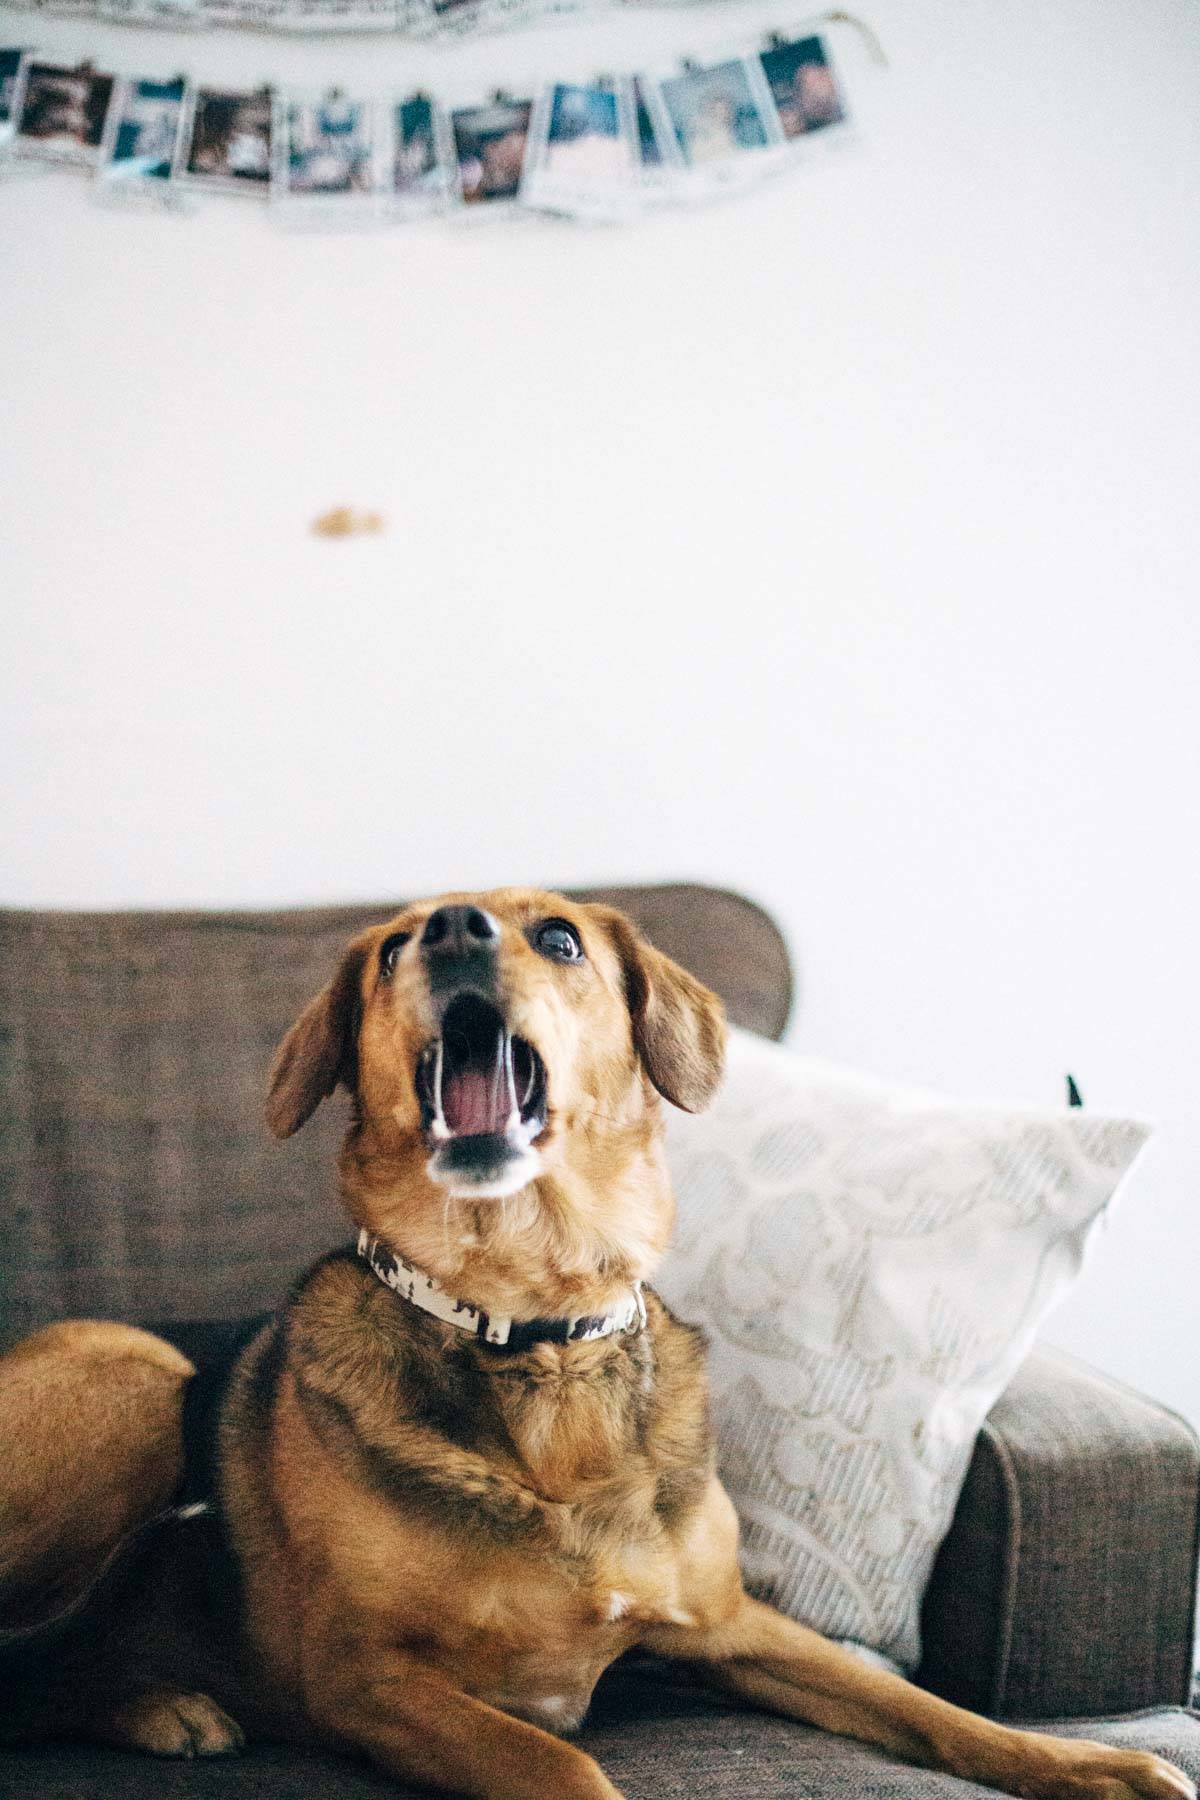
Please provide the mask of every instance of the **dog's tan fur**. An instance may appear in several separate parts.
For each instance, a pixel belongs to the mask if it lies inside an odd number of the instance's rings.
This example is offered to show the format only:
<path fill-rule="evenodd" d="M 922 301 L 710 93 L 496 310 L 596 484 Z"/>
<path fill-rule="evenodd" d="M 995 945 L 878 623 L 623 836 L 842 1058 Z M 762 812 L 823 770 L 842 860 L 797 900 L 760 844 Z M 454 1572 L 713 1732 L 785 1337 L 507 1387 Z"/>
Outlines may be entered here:
<path fill-rule="evenodd" d="M 70 1730 L 163 1751 L 234 1748 L 241 1734 L 223 1707 L 253 1730 L 354 1749 L 397 1775 L 486 1800 L 594 1800 L 617 1793 L 596 1763 L 561 1735 L 580 1721 L 601 1671 L 635 1643 L 684 1661 L 752 1701 L 1013 1794 L 1103 1800 L 1190 1795 L 1191 1783 L 1157 1757 L 1013 1730 L 968 1714 L 868 1665 L 743 1593 L 734 1512 L 714 1473 L 700 1336 L 648 1292 L 645 1331 L 502 1355 L 392 1295 L 363 1264 L 344 1252 L 319 1263 L 239 1359 L 220 1427 L 221 1493 L 240 1580 L 239 1653 L 207 1689 L 126 1649 L 138 1620 L 107 1636 L 83 1710 L 50 1681 L 35 1729 Z M 339 1168 L 349 1215 L 476 1307 L 521 1318 L 605 1312 L 652 1272 L 668 1241 L 673 1205 L 659 1137 L 659 1095 L 692 1110 L 706 1104 L 720 1076 L 724 1034 L 719 1003 L 691 977 L 643 942 L 619 914 L 530 889 L 419 904 L 352 942 L 328 988 L 310 1004 L 281 1047 L 271 1079 L 267 1119 L 278 1136 L 294 1132 L 340 1081 L 356 1098 Z M 159 1341 L 120 1327 L 76 1325 L 43 1332 L 0 1362 L 0 1442 L 24 1445 L 15 1470 L 0 1472 L 0 1627 L 80 1580 L 130 1524 L 159 1506 L 179 1479 L 178 1404 L 190 1367 Z M 454 1199 L 428 1172 L 413 1068 L 436 1026 L 422 957 L 406 952 L 391 975 L 381 970 L 379 947 L 396 931 L 417 935 L 436 904 L 471 900 L 500 921 L 499 974 L 510 1028 L 537 1046 L 549 1073 L 550 1103 L 536 1180 L 504 1200 Z M 548 915 L 568 920 L 583 938 L 586 960 L 566 967 L 539 957 L 529 934 Z M 107 1398 L 85 1443 L 54 1427 L 63 1405 L 102 1386 Z"/>

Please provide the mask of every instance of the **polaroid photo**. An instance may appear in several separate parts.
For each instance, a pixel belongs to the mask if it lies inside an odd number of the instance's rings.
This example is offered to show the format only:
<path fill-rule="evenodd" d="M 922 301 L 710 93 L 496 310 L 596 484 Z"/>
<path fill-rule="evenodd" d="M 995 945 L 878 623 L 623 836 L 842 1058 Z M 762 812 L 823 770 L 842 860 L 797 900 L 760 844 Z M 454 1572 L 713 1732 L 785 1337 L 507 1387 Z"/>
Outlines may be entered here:
<path fill-rule="evenodd" d="M 451 119 L 457 190 L 460 200 L 467 208 L 493 209 L 500 203 L 514 201 L 518 196 L 531 121 L 532 102 L 513 100 L 502 94 L 482 105 L 453 111 Z"/>
<path fill-rule="evenodd" d="M 27 53 L 23 48 L 0 49 L 0 149 L 11 141 L 15 131 L 15 108 L 18 92 L 18 84 L 24 85 L 21 79 L 23 63 Z"/>
<path fill-rule="evenodd" d="M 680 74 L 658 80 L 655 90 L 664 126 L 668 156 L 684 171 L 687 193 L 693 198 L 753 180 L 781 164 L 786 147 L 763 72 L 751 58 L 732 57 L 706 66 L 687 65 Z"/>
<path fill-rule="evenodd" d="M 456 182 L 455 159 L 451 153 L 445 117 L 429 95 L 419 91 L 392 105 L 390 112 L 391 127 L 388 206 L 395 216 L 407 217 L 440 210 L 449 203 Z"/>
<path fill-rule="evenodd" d="M 285 222 L 341 223 L 364 222 L 379 215 L 381 195 L 380 119 L 377 107 L 372 102 L 350 99 L 335 89 L 320 97 L 290 94 L 276 98 L 273 137 L 272 206 Z"/>
<path fill-rule="evenodd" d="M 670 151 L 670 128 L 649 82 L 641 74 L 626 79 L 627 102 L 632 120 L 635 157 L 635 179 L 641 206 L 662 205 L 671 200 L 679 158 Z"/>
<path fill-rule="evenodd" d="M 202 87 L 193 91 L 173 177 L 199 189 L 266 195 L 270 184 L 273 116 L 271 90 L 265 87 L 255 90 L 231 90 Z"/>
<path fill-rule="evenodd" d="M 171 179 L 176 163 L 187 108 L 188 90 L 186 78 L 180 76 L 168 81 L 132 78 L 120 81 L 109 113 L 97 179 L 97 197 L 107 199 L 155 200 L 167 204 L 177 203 L 177 191 Z"/>
<path fill-rule="evenodd" d="M 637 156 L 628 85 L 600 81 L 589 85 L 556 83 L 544 91 L 534 111 L 519 197 L 526 206 L 578 218 L 602 221 L 627 217 L 637 206 Z"/>
<path fill-rule="evenodd" d="M 73 69 L 30 59 L 23 64 L 12 101 L 15 122 L 14 149 L 18 155 L 94 167 L 99 160 L 106 119 L 116 83 L 114 75 L 97 72 L 85 63 Z"/>
<path fill-rule="evenodd" d="M 810 33 L 792 41 L 774 35 L 758 59 L 769 87 L 781 131 L 790 144 L 846 122 L 847 111 L 825 42 L 819 35 Z"/>

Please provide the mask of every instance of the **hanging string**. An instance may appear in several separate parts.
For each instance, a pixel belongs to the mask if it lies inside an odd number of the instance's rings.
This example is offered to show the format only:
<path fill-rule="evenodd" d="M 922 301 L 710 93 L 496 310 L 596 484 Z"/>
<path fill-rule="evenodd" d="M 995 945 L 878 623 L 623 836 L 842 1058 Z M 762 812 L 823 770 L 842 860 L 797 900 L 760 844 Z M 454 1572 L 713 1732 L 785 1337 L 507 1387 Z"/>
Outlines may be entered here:
<path fill-rule="evenodd" d="M 846 24 L 857 30 L 866 46 L 871 57 L 879 66 L 889 67 L 889 60 L 879 37 L 872 27 L 859 16 L 842 9 L 826 11 L 821 17 L 824 22 Z"/>

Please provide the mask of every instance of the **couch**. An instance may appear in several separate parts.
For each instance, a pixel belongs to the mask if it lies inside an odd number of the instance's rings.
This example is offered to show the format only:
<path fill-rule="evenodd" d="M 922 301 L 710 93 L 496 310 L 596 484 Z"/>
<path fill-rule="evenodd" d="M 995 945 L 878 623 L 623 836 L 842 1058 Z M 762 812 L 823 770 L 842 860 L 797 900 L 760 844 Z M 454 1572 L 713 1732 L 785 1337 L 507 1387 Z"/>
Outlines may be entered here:
<path fill-rule="evenodd" d="M 0 1347 L 51 1319 L 81 1314 L 155 1323 L 201 1363 L 217 1351 L 237 1320 L 276 1304 L 298 1271 L 348 1234 L 332 1192 L 333 1156 L 345 1119 L 332 1104 L 283 1147 L 271 1143 L 260 1121 L 265 1070 L 282 1032 L 328 976 L 348 935 L 395 910 L 396 903 L 274 912 L 136 913 L 0 912 Z M 950 1699 L 1002 1718 L 1072 1721 L 1061 1728 L 1160 1752 L 1200 1777 L 1200 1721 L 1189 1711 L 1200 1509 L 1200 1448 L 1190 1428 L 1162 1407 L 1060 1353 L 1038 1350 L 988 1416 L 924 1602 L 922 1683 Z M 964 1799 L 985 1789 L 901 1765 L 874 1751 L 716 1698 L 648 1658 L 631 1656 L 606 1675 L 581 1739 L 631 1800 L 729 1795 Z M 278 1800 L 334 1791 L 347 1798 L 401 1791 L 368 1767 L 266 1745 L 232 1761 L 169 1764 L 83 1746 L 0 1753 L 0 1795 L 35 1797 L 222 1795 Z M 736 1024 L 778 1038 L 792 1006 L 793 976 L 784 940 L 765 912 L 732 892 L 680 884 L 581 893 L 625 908 L 652 940 L 722 994 Z"/>

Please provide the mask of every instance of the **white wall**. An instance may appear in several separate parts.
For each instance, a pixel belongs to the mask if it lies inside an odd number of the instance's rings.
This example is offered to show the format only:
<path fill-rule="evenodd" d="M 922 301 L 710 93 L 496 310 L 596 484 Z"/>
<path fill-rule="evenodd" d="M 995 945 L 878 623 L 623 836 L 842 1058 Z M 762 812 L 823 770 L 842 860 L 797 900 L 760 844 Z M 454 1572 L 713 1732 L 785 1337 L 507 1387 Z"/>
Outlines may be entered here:
<path fill-rule="evenodd" d="M 784 920 L 805 970 L 795 1039 L 807 1048 L 962 1094 L 1057 1103 L 1068 1066 L 1094 1106 L 1153 1113 L 1167 1122 L 1055 1336 L 1200 1416 L 1193 1299 L 1199 1258 L 1197 718 L 1200 18 L 1190 0 L 880 0 L 870 13 L 893 57 L 886 75 L 839 33 L 859 143 L 734 204 L 619 229 L 410 227 L 387 235 L 283 236 L 249 200 L 211 201 L 186 219 L 102 212 L 80 178 L 58 172 L 0 182 L 5 633 L 3 902 L 86 906 L 302 901 L 505 881 L 698 876 L 745 887 Z M 186 38 L 44 21 L 43 48 L 206 76 L 480 87 L 716 45 L 796 15 L 760 4 L 610 17 L 442 52 L 374 40 L 320 45 L 233 35 Z M 388 514 L 385 538 L 330 544 L 307 534 L 314 514 L 343 500 Z M 0 37 L 22 42 L 30 21 L 10 13 Z"/>

